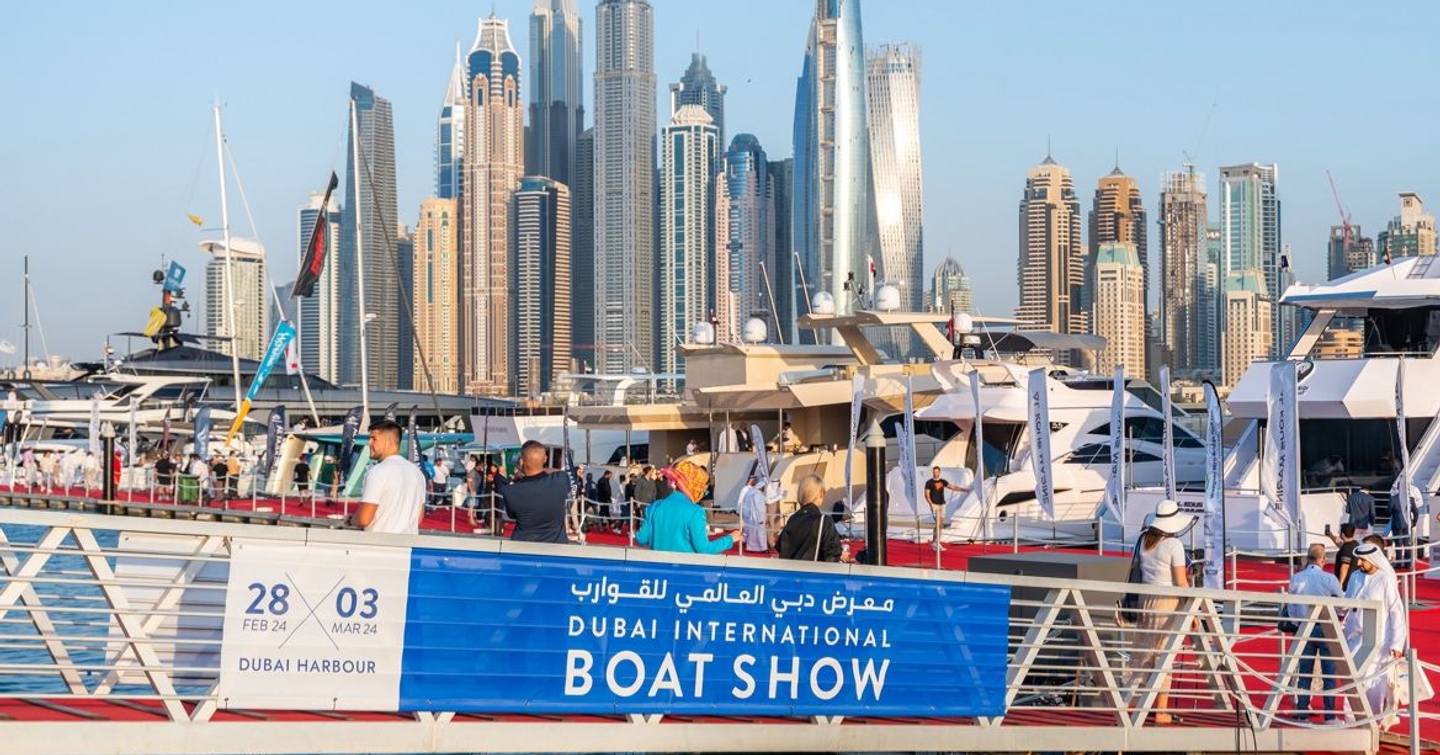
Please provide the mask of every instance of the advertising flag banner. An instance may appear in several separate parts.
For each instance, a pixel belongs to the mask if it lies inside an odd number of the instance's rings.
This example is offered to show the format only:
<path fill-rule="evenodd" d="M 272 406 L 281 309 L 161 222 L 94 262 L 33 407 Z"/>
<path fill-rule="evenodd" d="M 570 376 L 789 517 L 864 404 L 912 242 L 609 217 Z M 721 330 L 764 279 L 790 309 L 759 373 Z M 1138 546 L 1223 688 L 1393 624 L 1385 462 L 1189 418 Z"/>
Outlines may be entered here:
<path fill-rule="evenodd" d="M 1107 506 L 1117 522 L 1121 523 L 1125 521 L 1126 494 L 1124 428 L 1124 406 L 1127 394 L 1125 388 L 1126 379 L 1123 365 L 1117 364 L 1114 368 L 1109 424 L 1110 471 L 1107 483 Z"/>
<path fill-rule="evenodd" d="M 263 477 L 268 478 L 274 466 L 279 441 L 284 433 L 287 424 L 286 417 L 286 408 L 282 405 L 276 405 L 271 411 L 267 421 L 265 452 L 261 473 Z"/>
<path fill-rule="evenodd" d="M 364 410 L 360 405 L 352 408 L 346 415 L 342 426 L 340 452 L 337 464 L 340 471 L 340 479 L 343 481 L 348 479 L 351 466 L 356 434 L 363 418 Z"/>
<path fill-rule="evenodd" d="M 1047 377 L 1045 368 L 1035 368 L 1028 373 L 1027 389 L 1028 397 L 1028 428 L 1031 442 L 1030 459 L 1035 482 L 1036 500 L 1047 517 L 1053 521 L 1055 512 L 1055 493 L 1051 452 L 1050 423 L 1048 414 Z"/>
<path fill-rule="evenodd" d="M 205 405 L 196 412 L 194 423 L 194 436 L 193 443 L 194 453 L 203 459 L 207 457 L 211 431 L 211 408 Z"/>
<path fill-rule="evenodd" d="M 1206 454 L 1204 525 L 1204 535 L 1206 554 L 1204 569 L 1204 587 L 1214 589 L 1222 589 L 1224 585 L 1225 537 L 1224 522 L 1223 437 L 1223 417 L 1217 392 L 1213 384 L 1206 380 L 1204 384 L 1206 408 L 1206 430 L 1205 434 Z"/>
<path fill-rule="evenodd" d="M 983 407 L 981 403 L 981 378 L 978 370 L 972 370 L 969 374 L 969 382 L 972 400 L 975 406 L 973 432 L 976 451 L 976 462 L 974 491 L 984 513 L 985 537 L 990 537 L 989 508 L 986 495 L 985 482 L 986 471 L 984 458 Z"/>
<path fill-rule="evenodd" d="M 756 477 L 758 486 L 762 489 L 769 483 L 769 465 L 764 436 L 757 424 L 752 424 L 750 428 L 751 443 L 756 457 Z"/>
<path fill-rule="evenodd" d="M 1287 361 L 1273 363 L 1269 376 L 1267 418 L 1264 449 L 1261 470 L 1261 491 L 1268 499 L 1269 512 L 1282 525 L 1299 526 L 1299 465 L 1296 370 L 1294 363 Z"/>
<path fill-rule="evenodd" d="M 1170 381 L 1170 371 L 1168 366 L 1162 366 L 1160 373 L 1162 412 L 1164 417 L 1162 458 L 1163 464 L 1163 480 L 1167 498 L 1174 500 L 1176 496 L 1175 451 L 1173 416 Z"/>
<path fill-rule="evenodd" d="M 163 285 L 163 290 L 167 293 L 178 295 L 183 293 L 183 286 L 186 274 L 186 269 L 176 261 L 171 261 L 168 266 Z"/>
<path fill-rule="evenodd" d="M 906 490 L 906 499 L 918 503 L 920 499 L 919 486 L 917 475 L 916 441 L 914 425 L 913 392 L 912 378 L 907 373 L 903 403 L 903 423 L 898 441 L 900 458 L 898 462 L 901 474 L 901 478 Z M 917 504 L 914 509 L 920 510 Z"/>
<path fill-rule="evenodd" d="M 852 396 L 849 420 L 849 431 L 845 461 L 845 494 L 847 511 L 854 511 L 853 481 L 853 461 L 857 440 L 861 407 L 863 399 L 864 381 L 863 377 L 857 374 L 852 379 Z M 783 443 L 783 428 L 780 436 Z"/>
<path fill-rule="evenodd" d="M 418 464 L 421 458 L 421 447 L 416 416 L 412 408 L 407 421 L 407 434 L 409 439 L 408 456 L 409 461 Z"/>
<path fill-rule="evenodd" d="M 97 456 L 101 453 L 99 393 L 98 390 L 92 397 L 90 411 L 90 415 L 88 425 L 88 447 L 90 452 Z"/>
<path fill-rule="evenodd" d="M 294 339 L 296 332 L 293 325 L 286 321 L 281 321 L 275 331 L 257 368 L 234 420 L 226 436 L 225 442 L 227 446 L 241 427 L 264 383 L 276 365 L 280 363 L 284 357 L 288 346 Z"/>

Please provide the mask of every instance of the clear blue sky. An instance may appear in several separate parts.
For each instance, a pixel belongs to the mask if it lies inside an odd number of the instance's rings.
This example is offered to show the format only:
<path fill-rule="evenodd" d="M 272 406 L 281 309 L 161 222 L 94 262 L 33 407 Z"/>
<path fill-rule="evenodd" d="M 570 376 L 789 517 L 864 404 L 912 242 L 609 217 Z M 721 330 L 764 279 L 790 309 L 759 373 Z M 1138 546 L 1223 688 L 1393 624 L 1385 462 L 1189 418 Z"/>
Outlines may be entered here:
<path fill-rule="evenodd" d="M 1371 236 L 1397 211 L 1396 191 L 1415 190 L 1439 211 L 1440 53 L 1434 45 L 1440 7 L 1429 3 L 1251 2 L 962 3 L 945 0 L 866 0 L 863 22 L 866 42 L 910 41 L 923 49 L 922 134 L 925 162 L 927 269 L 950 252 L 970 270 L 983 311 L 1007 315 L 1015 302 L 1016 208 L 1027 168 L 1043 157 L 1048 136 L 1056 158 L 1071 169 L 1087 211 L 1095 180 L 1111 169 L 1117 147 L 1122 167 L 1139 180 L 1152 219 L 1161 175 L 1190 151 L 1212 182 L 1217 165 L 1253 161 L 1279 163 L 1284 239 L 1293 245 L 1302 281 L 1323 275 L 1325 239 L 1336 214 L 1324 170 L 1332 170 L 1355 221 Z M 204 261 L 186 211 L 218 219 L 210 102 L 219 94 L 227 130 L 272 266 L 295 265 L 295 207 L 334 169 L 342 172 L 348 81 L 368 83 L 394 103 L 401 219 L 410 223 L 432 184 L 434 119 L 458 40 L 468 49 L 487 3 L 249 3 L 22 3 L 7 7 L 0 42 L 0 292 L 0 338 L 19 342 L 21 255 L 29 253 L 49 348 L 72 357 L 94 358 L 105 333 L 140 327 L 157 294 L 147 275 L 163 255 L 181 260 L 198 277 Z M 654 0 L 659 113 L 698 40 L 719 80 L 728 85 L 726 128 L 756 134 L 773 159 L 789 155 L 794 86 L 813 4 L 807 0 Z M 528 55 L 528 0 L 495 0 L 523 57 Z M 579 0 L 585 17 L 587 78 L 593 71 L 593 2 Z M 249 235 L 241 204 L 232 190 L 232 225 Z"/>

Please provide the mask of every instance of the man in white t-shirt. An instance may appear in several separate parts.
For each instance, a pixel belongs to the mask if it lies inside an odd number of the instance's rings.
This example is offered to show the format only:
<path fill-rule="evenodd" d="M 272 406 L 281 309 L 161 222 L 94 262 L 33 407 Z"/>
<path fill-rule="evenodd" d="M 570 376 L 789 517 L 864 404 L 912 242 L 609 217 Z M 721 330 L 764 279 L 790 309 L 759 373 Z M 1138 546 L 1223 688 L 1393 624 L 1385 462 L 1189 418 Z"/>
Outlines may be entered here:
<path fill-rule="evenodd" d="M 354 523 L 368 531 L 401 534 L 417 534 L 423 510 L 426 493 L 426 480 L 418 467 L 398 453 L 402 431 L 397 423 L 386 420 L 374 424 L 369 431 L 369 451 L 375 462 L 366 473 L 361 503 L 354 517 Z"/>

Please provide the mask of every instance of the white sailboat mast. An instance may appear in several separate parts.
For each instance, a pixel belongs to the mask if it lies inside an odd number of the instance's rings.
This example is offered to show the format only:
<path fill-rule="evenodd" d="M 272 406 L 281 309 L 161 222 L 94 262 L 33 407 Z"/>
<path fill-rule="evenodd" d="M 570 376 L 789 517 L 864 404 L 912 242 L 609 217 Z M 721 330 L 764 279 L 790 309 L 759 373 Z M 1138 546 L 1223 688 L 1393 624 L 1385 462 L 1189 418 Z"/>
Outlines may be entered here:
<path fill-rule="evenodd" d="M 233 249 L 231 245 L 230 225 L 228 219 L 228 208 L 225 163 L 223 147 L 223 129 L 218 101 L 212 105 L 213 111 L 216 143 L 223 240 L 225 252 L 223 275 L 227 306 L 225 335 L 229 337 L 236 411 L 241 411 L 242 397 L 238 352 L 236 306 L 232 267 Z"/>

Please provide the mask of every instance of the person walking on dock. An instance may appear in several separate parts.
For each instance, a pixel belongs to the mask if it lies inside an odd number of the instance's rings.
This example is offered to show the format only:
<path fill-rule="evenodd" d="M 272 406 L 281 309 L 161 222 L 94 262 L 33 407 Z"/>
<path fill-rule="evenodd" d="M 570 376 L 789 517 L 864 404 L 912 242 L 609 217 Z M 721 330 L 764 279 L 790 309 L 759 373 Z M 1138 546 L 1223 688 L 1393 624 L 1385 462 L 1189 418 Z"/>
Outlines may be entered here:
<path fill-rule="evenodd" d="M 1298 662 L 1299 689 L 1303 691 L 1296 695 L 1296 709 L 1302 719 L 1309 718 L 1311 679 L 1318 658 L 1323 688 L 1327 693 L 1337 685 L 1335 676 L 1337 649 L 1325 639 L 1322 626 L 1312 627 L 1308 637 L 1296 637 L 1295 642 L 1304 642 Z M 1324 544 L 1315 543 L 1309 546 L 1305 565 L 1292 576 L 1287 590 L 1288 594 L 1318 597 L 1343 597 L 1343 591 L 1337 578 L 1323 569 L 1326 556 Z M 1296 631 L 1313 608 L 1309 605 L 1286 604 L 1285 615 L 1296 626 L 1289 631 Z M 1334 720 L 1334 698 L 1328 694 L 1322 698 L 1326 722 Z"/>
<path fill-rule="evenodd" d="M 1369 700 L 1371 712 L 1385 711 L 1390 683 L 1388 670 L 1391 664 L 1404 656 L 1409 634 L 1407 607 L 1398 590 L 1397 576 L 1382 547 L 1368 541 L 1355 549 L 1357 567 L 1366 576 L 1353 597 L 1362 600 L 1371 600 L 1380 603 L 1381 609 L 1373 614 L 1373 638 L 1377 645 L 1358 672 L 1358 678 Z M 1357 652 L 1365 640 L 1367 616 L 1365 611 L 1353 610 L 1347 613 L 1344 620 L 1345 636 L 1352 652 Z"/>
<path fill-rule="evenodd" d="M 402 431 L 400 425 L 390 420 L 383 420 L 371 426 L 369 433 L 368 447 L 371 457 L 378 461 L 366 471 L 361 503 L 355 514 L 355 523 L 367 531 L 397 534 L 417 534 L 427 494 L 427 482 L 419 467 L 399 453 Z"/>
<path fill-rule="evenodd" d="M 1156 670 L 1161 661 L 1160 651 L 1178 631 L 1182 631 L 1185 617 L 1179 612 L 1180 600 L 1176 595 L 1145 594 L 1141 596 L 1137 628 L 1140 634 L 1136 642 L 1134 694 L 1142 699 L 1150 690 L 1150 683 L 1155 688 L 1154 723 L 1161 725 L 1173 724 L 1173 718 L 1169 711 L 1170 674 Z M 1174 500 L 1165 499 L 1157 505 L 1153 521 L 1141 537 L 1138 561 L 1142 585 L 1187 588 L 1191 586 L 1185 550 L 1179 538 L 1195 521 L 1194 515 L 1182 511 Z"/>

